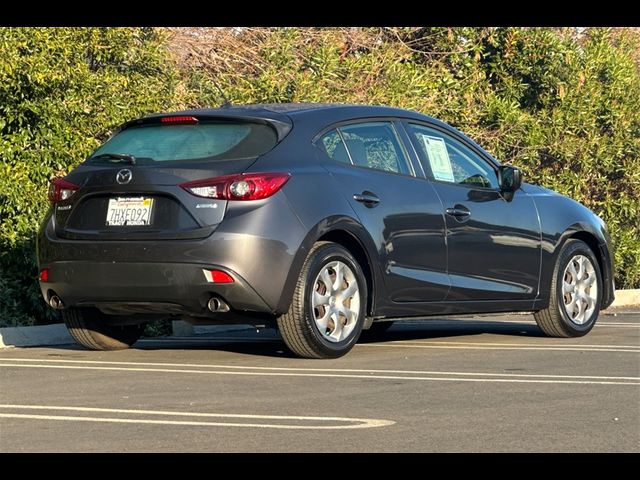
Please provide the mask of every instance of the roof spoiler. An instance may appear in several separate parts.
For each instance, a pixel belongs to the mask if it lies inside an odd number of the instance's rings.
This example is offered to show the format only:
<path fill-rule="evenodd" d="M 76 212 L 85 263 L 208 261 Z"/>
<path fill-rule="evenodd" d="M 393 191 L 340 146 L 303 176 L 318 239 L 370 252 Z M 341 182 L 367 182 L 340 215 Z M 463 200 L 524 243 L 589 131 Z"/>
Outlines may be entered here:
<path fill-rule="evenodd" d="M 153 124 L 164 125 L 171 125 L 171 122 L 163 122 L 161 119 L 171 117 L 175 118 L 179 116 L 182 117 L 186 115 L 197 120 L 199 122 L 205 121 L 210 122 L 249 122 L 269 125 L 276 130 L 279 142 L 290 132 L 292 125 L 290 122 L 286 121 L 287 117 L 283 116 L 282 120 L 263 115 L 250 115 L 243 114 L 237 115 L 228 111 L 217 114 L 192 112 L 181 112 L 161 114 L 157 114 L 129 121 L 121 125 L 114 133 L 124 130 L 133 126 Z"/>

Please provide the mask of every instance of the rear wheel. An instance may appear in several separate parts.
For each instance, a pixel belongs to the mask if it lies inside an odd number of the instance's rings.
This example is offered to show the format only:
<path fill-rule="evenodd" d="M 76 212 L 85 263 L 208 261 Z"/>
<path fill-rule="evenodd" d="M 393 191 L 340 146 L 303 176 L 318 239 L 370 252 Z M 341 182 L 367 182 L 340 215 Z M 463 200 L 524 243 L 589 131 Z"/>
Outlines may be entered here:
<path fill-rule="evenodd" d="M 534 314 L 536 321 L 545 334 L 555 337 L 576 337 L 585 335 L 593 328 L 598 317 L 601 304 L 602 293 L 600 268 L 595 256 L 589 247 L 582 241 L 573 239 L 566 242 L 558 257 L 554 271 L 551 287 L 549 307 Z"/>
<path fill-rule="evenodd" d="M 342 246 L 329 242 L 317 242 L 311 250 L 303 266 L 289 311 L 278 319 L 278 326 L 285 343 L 297 355 L 307 358 L 336 358 L 346 354 L 355 345 L 362 329 L 367 301 L 366 281 L 360 267 L 354 257 Z"/>
<path fill-rule="evenodd" d="M 145 324 L 125 325 L 113 325 L 108 323 L 108 316 L 93 308 L 69 308 L 62 311 L 62 317 L 71 335 L 77 343 L 91 350 L 115 350 L 126 349 L 133 345 L 140 337 L 144 330 Z"/>

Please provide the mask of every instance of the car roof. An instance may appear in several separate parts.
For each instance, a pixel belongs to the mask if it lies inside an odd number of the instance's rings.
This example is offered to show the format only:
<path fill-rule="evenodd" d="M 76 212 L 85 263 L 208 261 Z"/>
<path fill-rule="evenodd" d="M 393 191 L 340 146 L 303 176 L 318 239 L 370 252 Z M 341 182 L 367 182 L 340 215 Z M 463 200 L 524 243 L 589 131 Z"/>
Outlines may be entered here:
<path fill-rule="evenodd" d="M 290 131 L 294 124 L 305 127 L 310 130 L 317 130 L 338 123 L 361 119 L 381 117 L 386 118 L 392 117 L 417 120 L 437 125 L 446 130 L 455 131 L 455 128 L 440 120 L 423 114 L 416 111 L 380 105 L 333 103 L 270 103 L 231 105 L 226 105 L 216 108 L 204 108 L 192 109 L 175 112 L 158 113 L 128 122 L 121 127 L 125 128 L 155 118 L 171 115 L 177 115 L 227 118 L 249 120 L 259 120 L 269 123 L 276 128 L 280 141 Z"/>
<path fill-rule="evenodd" d="M 439 123 L 443 122 L 415 111 L 379 105 L 350 104 L 336 103 L 262 103 L 258 104 L 228 105 L 217 108 L 207 108 L 193 109 L 169 113 L 173 115 L 252 117 L 285 121 L 289 121 L 304 117 L 314 117 L 320 121 L 327 119 L 334 121 L 341 119 L 345 120 L 360 117 L 395 117 L 412 118 Z M 151 116 L 168 115 L 164 113 Z"/>
<path fill-rule="evenodd" d="M 227 118 L 229 119 L 258 120 L 271 124 L 277 131 L 279 140 L 283 139 L 293 127 L 294 123 L 298 125 L 297 130 L 315 135 L 326 127 L 343 122 L 361 119 L 374 118 L 400 118 L 425 122 L 438 126 L 447 131 L 462 135 L 469 142 L 492 159 L 494 157 L 470 138 L 452 126 L 436 118 L 411 110 L 379 105 L 335 103 L 312 103 L 292 102 L 290 103 L 263 103 L 235 105 L 226 105 L 216 108 L 203 108 L 153 114 L 143 118 L 129 121 L 120 128 L 127 128 L 132 125 L 143 123 L 147 120 L 160 117 L 177 115 Z"/>

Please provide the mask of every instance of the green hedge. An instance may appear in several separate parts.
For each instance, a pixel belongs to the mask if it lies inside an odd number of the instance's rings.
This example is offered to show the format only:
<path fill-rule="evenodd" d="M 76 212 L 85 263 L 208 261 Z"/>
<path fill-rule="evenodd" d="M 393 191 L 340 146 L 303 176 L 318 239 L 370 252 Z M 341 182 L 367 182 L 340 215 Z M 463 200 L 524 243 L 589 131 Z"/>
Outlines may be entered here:
<path fill-rule="evenodd" d="M 69 171 L 125 120 L 151 112 L 187 106 L 216 105 L 222 102 L 216 82 L 234 103 L 284 101 L 327 101 L 384 104 L 415 109 L 448 121 L 476 139 L 501 160 L 521 166 L 532 180 L 578 199 L 602 216 L 609 226 L 616 249 L 616 280 L 618 287 L 640 287 L 640 78 L 637 61 L 638 39 L 622 29 L 589 29 L 582 34 L 573 29 L 530 28 L 262 29 L 240 30 L 230 35 L 194 36 L 148 28 L 0 28 L 0 325 L 38 323 L 56 320 L 39 296 L 34 255 L 34 236 L 47 208 L 46 185 L 49 178 Z M 178 53 L 179 62 L 169 51 Z"/>
<path fill-rule="evenodd" d="M 617 288 L 640 288 L 640 85 L 638 32 L 628 29 L 591 28 L 587 30 L 540 28 L 487 28 L 287 29 L 247 31 L 234 40 L 222 37 L 216 46 L 216 62 L 206 61 L 206 55 L 197 62 L 209 66 L 205 72 L 194 68 L 189 89 L 199 92 L 199 102 L 215 104 L 223 101 L 211 80 L 216 80 L 233 102 L 328 101 L 382 104 L 414 109 L 449 122 L 470 135 L 502 161 L 515 164 L 525 171 L 527 181 L 538 183 L 579 200 L 606 220 L 615 250 Z"/>
<path fill-rule="evenodd" d="M 118 123 L 146 113 L 172 107 L 177 79 L 173 65 L 167 60 L 163 37 L 154 29 L 101 28 L 0 28 L 0 197 L 0 324 L 27 324 L 52 320 L 55 316 L 42 300 L 37 287 L 34 238 L 40 222 L 49 206 L 46 197 L 47 182 L 49 178 L 69 171 L 97 146 Z"/>

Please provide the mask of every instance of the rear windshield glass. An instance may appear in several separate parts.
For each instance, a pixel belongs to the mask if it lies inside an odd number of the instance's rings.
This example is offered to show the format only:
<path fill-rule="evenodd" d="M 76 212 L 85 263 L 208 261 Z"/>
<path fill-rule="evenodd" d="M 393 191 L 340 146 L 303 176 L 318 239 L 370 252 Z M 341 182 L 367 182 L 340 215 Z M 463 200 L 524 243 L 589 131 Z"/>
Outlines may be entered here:
<path fill-rule="evenodd" d="M 231 123 L 217 122 L 191 125 L 144 125 L 127 128 L 116 135 L 95 151 L 88 161 L 108 161 L 108 154 L 122 154 L 135 157 L 136 161 L 171 161 L 201 159 L 215 159 L 226 160 L 258 156 L 272 149 L 277 143 L 277 135 L 274 129 L 268 125 L 255 123 Z"/>

